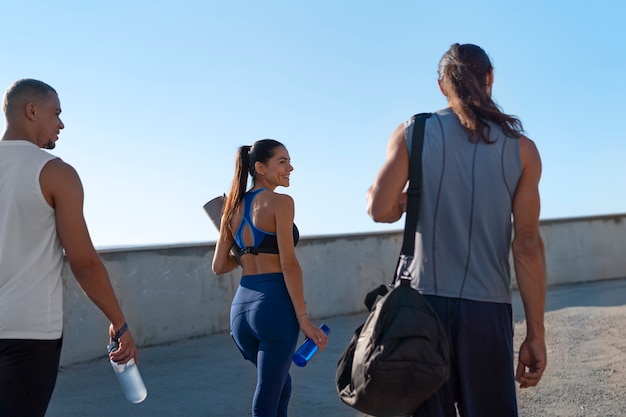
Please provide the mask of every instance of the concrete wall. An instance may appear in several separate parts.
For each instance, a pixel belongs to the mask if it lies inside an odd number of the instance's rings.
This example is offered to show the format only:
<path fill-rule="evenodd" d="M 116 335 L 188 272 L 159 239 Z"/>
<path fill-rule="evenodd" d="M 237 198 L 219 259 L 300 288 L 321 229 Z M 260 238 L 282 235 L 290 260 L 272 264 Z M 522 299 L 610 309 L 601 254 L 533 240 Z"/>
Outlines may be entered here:
<path fill-rule="evenodd" d="M 138 346 L 161 344 L 186 338 L 228 331 L 230 303 L 238 285 L 239 271 L 216 277 L 210 267 L 214 249 L 212 244 L 161 246 L 100 251 Z M 402 240 L 402 231 L 302 238 L 296 249 L 304 274 L 305 293 L 309 315 L 316 319 L 365 311 L 363 300 L 366 293 L 378 285 L 389 283 L 395 268 Z M 540 225 L 546 248 L 549 285 L 626 277 L 626 214 L 620 215 L 551 220 L 543 221 Z M 66 365 L 103 356 L 106 351 L 108 321 L 81 291 L 65 263 L 63 272 L 65 321 L 64 344 L 61 364 Z"/>
<path fill-rule="evenodd" d="M 548 282 L 553 285 L 577 282 L 619 278 L 626 277 L 626 214 L 621 215 L 602 216 L 544 221 L 541 225 L 541 230 L 545 245 L 548 269 Z"/>

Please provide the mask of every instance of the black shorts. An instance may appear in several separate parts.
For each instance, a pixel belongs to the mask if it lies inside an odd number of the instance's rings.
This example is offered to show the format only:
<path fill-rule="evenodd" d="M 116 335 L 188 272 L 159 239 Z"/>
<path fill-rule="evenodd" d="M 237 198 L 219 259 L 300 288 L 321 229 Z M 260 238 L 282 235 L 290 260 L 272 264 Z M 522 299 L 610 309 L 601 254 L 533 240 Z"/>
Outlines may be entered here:
<path fill-rule="evenodd" d="M 512 311 L 511 304 L 483 302 L 462 299 L 433 296 L 425 296 L 439 317 L 450 344 L 451 374 L 448 382 L 419 408 L 413 417 L 457 417 L 457 409 L 461 417 L 473 416 L 490 417 L 518 417 L 518 412 L 514 373 L 513 330 Z"/>
<path fill-rule="evenodd" d="M 43 417 L 48 406 L 57 378 L 62 342 L 62 338 L 54 340 L 0 339 L 0 417 Z"/>

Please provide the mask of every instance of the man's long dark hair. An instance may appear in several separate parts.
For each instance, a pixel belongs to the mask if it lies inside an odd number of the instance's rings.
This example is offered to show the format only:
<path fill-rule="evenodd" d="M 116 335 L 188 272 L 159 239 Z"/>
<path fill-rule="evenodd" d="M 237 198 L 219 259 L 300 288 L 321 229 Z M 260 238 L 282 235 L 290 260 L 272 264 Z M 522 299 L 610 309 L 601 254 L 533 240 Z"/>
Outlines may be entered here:
<path fill-rule="evenodd" d="M 448 99 L 451 108 L 459 118 L 460 122 L 469 134 L 470 140 L 475 141 L 481 140 L 490 144 L 489 134 L 490 130 L 489 121 L 501 127 L 507 136 L 518 138 L 523 134 L 522 122 L 516 117 L 503 113 L 500 108 L 492 99 L 487 85 L 488 77 L 493 68 L 490 60 L 485 51 L 478 46 L 471 44 L 460 44 L 456 43 L 444 54 L 439 63 L 439 77 L 444 93 Z"/>

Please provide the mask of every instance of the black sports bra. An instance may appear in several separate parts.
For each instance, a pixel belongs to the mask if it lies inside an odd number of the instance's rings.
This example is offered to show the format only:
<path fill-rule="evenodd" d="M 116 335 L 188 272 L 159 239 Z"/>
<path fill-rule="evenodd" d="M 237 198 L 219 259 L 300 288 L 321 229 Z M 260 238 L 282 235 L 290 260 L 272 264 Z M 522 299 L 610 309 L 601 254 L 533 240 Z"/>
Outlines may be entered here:
<path fill-rule="evenodd" d="M 251 192 L 244 194 L 244 210 L 242 220 L 235 234 L 235 245 L 237 248 L 239 256 L 249 253 L 256 255 L 260 253 L 279 254 L 277 239 L 276 234 L 264 231 L 256 227 L 252 222 L 251 213 L 252 201 L 260 191 L 265 190 L 265 187 Z M 246 246 L 243 237 L 243 232 L 246 225 L 251 229 L 253 241 L 252 246 Z M 293 230 L 294 245 L 298 243 L 299 237 L 299 232 L 297 227 L 294 223 L 292 230 Z"/>

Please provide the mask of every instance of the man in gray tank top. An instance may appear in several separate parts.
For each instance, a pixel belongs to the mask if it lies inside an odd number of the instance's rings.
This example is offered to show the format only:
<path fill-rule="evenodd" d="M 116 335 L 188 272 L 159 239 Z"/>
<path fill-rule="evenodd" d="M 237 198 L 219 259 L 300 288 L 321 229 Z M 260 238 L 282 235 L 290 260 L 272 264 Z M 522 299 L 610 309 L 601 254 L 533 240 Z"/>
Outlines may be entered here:
<path fill-rule="evenodd" d="M 452 367 L 450 380 L 415 412 L 414 417 L 455 417 L 457 412 L 463 417 L 473 416 L 518 417 L 515 379 L 522 388 L 536 386 L 547 364 L 543 319 L 546 280 L 544 247 L 539 231 L 540 201 L 538 187 L 541 171 L 541 161 L 534 143 L 524 135 L 520 119 L 503 113 L 490 97 L 494 70 L 486 53 L 479 46 L 454 44 L 441 59 L 439 66 L 439 87 L 448 100 L 448 108 L 436 112 L 426 121 L 422 160 L 422 190 L 414 261 L 410 269 L 414 285 L 430 302 L 443 324 L 450 342 Z M 413 127 L 413 121 L 399 125 L 389 142 L 386 160 L 368 193 L 368 212 L 375 222 L 396 222 L 405 211 L 410 149 Z M 519 350 L 518 364 L 514 367 L 509 254 L 512 248 L 517 283 L 523 300 L 527 324 L 527 335 Z"/>

